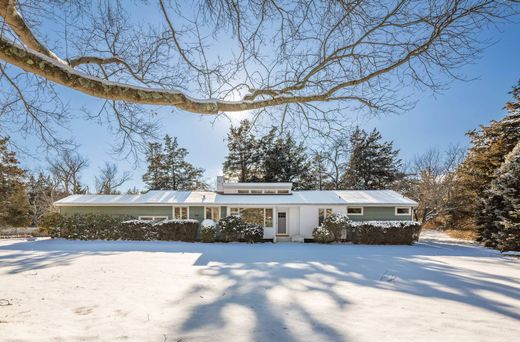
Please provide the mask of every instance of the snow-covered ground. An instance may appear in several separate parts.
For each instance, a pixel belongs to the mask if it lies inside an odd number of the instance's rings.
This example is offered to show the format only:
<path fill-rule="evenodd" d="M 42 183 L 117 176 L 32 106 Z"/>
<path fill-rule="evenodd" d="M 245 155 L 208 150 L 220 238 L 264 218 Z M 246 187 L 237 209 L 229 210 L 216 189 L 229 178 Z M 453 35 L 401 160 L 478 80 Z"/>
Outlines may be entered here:
<path fill-rule="evenodd" d="M 378 341 L 515 341 L 520 335 L 520 263 L 518 259 L 503 257 L 497 252 L 458 241 L 436 232 L 426 232 L 418 244 L 411 246 L 322 245 L 314 244 L 224 244 L 39 240 L 35 241 L 13 240 L 0 241 L 0 341 L 136 340 L 142 341 Z"/>

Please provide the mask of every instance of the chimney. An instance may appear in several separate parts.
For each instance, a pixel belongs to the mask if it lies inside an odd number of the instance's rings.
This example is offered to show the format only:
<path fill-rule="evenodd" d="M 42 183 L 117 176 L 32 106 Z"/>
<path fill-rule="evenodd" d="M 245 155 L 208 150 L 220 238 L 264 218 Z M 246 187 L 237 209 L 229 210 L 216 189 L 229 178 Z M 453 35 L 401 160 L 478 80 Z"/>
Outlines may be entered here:
<path fill-rule="evenodd" d="M 217 182 L 216 191 L 220 193 L 223 192 L 224 176 L 217 176 Z"/>

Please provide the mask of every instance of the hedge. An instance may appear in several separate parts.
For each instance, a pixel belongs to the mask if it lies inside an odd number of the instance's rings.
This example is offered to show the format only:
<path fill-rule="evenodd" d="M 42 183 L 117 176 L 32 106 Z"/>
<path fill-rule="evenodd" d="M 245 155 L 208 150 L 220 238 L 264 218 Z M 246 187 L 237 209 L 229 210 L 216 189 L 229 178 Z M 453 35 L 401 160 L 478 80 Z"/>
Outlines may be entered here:
<path fill-rule="evenodd" d="M 153 240 L 176 241 L 195 241 L 197 236 L 198 226 L 198 221 L 194 220 L 165 220 L 157 222 L 152 221 L 131 219 L 130 217 L 118 217 L 101 214 L 75 214 L 70 216 L 59 216 L 54 215 L 52 222 L 47 228 L 51 237 L 59 237 L 69 239 L 92 240 Z"/>
<path fill-rule="evenodd" d="M 350 241 L 355 244 L 389 244 L 393 245 L 404 244 L 412 244 L 418 240 L 421 229 L 419 222 L 407 221 L 367 221 L 352 223 L 347 229 L 347 241 Z"/>

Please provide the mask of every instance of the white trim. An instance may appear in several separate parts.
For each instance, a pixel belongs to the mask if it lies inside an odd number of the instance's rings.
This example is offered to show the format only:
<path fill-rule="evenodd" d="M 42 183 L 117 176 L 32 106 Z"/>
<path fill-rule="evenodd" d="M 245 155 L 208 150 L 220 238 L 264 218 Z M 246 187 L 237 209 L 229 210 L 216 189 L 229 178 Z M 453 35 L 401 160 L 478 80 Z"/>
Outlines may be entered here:
<path fill-rule="evenodd" d="M 218 212 L 219 220 L 215 220 L 213 217 L 211 218 L 210 219 L 216 222 L 220 220 L 222 218 L 221 215 L 221 206 L 213 205 L 206 205 L 208 206 L 204 206 L 204 219 L 209 219 L 206 217 L 207 209 L 208 208 L 218 208 Z"/>
<path fill-rule="evenodd" d="M 261 225 L 265 228 L 274 228 L 275 226 L 275 218 L 274 216 L 276 211 L 274 207 L 270 206 L 248 205 L 250 206 L 228 206 L 227 209 L 228 216 L 232 216 L 231 211 L 233 209 L 237 209 L 238 211 L 238 215 L 240 218 L 240 209 L 262 209 L 263 211 L 263 225 Z M 266 210 L 271 208 L 272 212 L 272 226 L 266 226 Z"/>
<path fill-rule="evenodd" d="M 181 217 L 177 218 L 175 216 L 175 209 L 178 208 L 187 208 L 187 218 L 185 219 L 189 219 L 190 215 L 190 207 L 186 205 L 176 205 L 172 207 L 172 218 L 175 219 L 184 219 Z M 180 211 L 182 217 L 182 211 L 181 212 Z"/>
<path fill-rule="evenodd" d="M 395 215 L 398 216 L 410 216 L 411 214 L 411 207 L 396 206 L 395 209 Z M 406 209 L 409 211 L 406 213 L 398 213 L 398 209 Z"/>
<path fill-rule="evenodd" d="M 364 207 L 362 206 L 347 206 L 347 215 L 356 216 L 360 216 L 364 215 Z M 361 208 L 361 213 L 349 213 L 348 210 L 352 208 L 356 208 L 354 209 Z"/>
<path fill-rule="evenodd" d="M 145 215 L 143 216 L 139 216 L 138 219 L 141 220 L 150 220 L 154 221 L 159 220 L 167 220 L 168 218 L 168 216 L 151 216 Z"/>

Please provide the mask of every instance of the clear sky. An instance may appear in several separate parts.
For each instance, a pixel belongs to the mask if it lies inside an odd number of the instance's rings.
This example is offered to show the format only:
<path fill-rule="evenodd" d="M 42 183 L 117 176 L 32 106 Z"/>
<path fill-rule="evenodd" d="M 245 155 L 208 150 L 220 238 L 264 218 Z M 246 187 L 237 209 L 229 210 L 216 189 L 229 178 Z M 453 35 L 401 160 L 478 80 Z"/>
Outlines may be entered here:
<path fill-rule="evenodd" d="M 465 136 L 465 132 L 504 115 L 503 105 L 511 97 L 508 93 L 520 78 L 520 22 L 500 26 L 500 31 L 489 32 L 498 42 L 485 50 L 481 58 L 474 64 L 468 66 L 462 70 L 466 76 L 478 79 L 469 82 L 455 81 L 441 94 L 415 91 L 415 97 L 418 102 L 414 109 L 399 115 L 388 115 L 377 118 L 360 118 L 359 124 L 369 129 L 377 126 L 385 139 L 394 141 L 395 146 L 401 150 L 400 157 L 404 160 L 410 160 L 416 155 L 432 147 L 445 148 L 451 144 L 467 144 L 468 140 Z M 188 161 L 206 170 L 205 177 L 212 186 L 216 175 L 221 173 L 222 163 L 227 152 L 225 139 L 230 123 L 224 119 L 214 122 L 210 119 L 189 113 L 172 112 L 171 108 L 162 108 L 158 114 L 161 121 L 162 133 L 178 137 L 179 143 L 190 151 Z M 93 190 L 94 177 L 105 161 L 115 161 L 120 169 L 132 172 L 132 179 L 119 190 L 125 191 L 132 186 L 144 189 L 141 177 L 146 166 L 143 161 L 137 166 L 131 161 L 119 159 L 111 154 L 110 147 L 113 138 L 108 130 L 94 122 L 86 122 L 80 119 L 71 121 L 70 132 L 80 146 L 78 152 L 89 159 L 90 165 L 82 176 L 83 181 Z M 89 100 L 86 96 L 67 90 L 67 95 L 70 100 L 72 113 L 79 110 L 82 105 L 89 106 Z M 46 167 L 44 158 L 32 158 L 21 155 L 22 164 L 25 168 L 33 170 Z M 238 122 L 244 114 L 233 114 L 233 121 Z"/>

